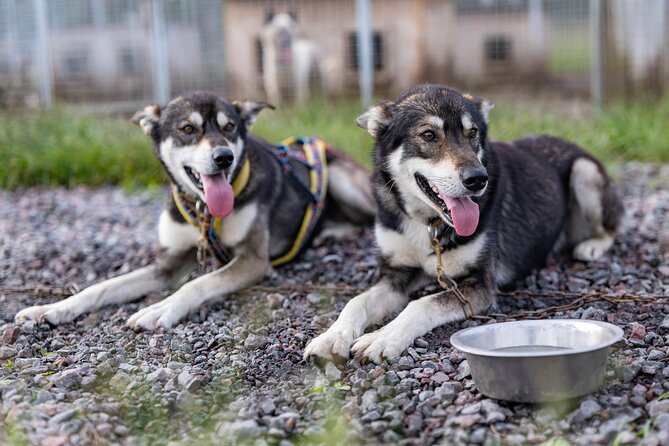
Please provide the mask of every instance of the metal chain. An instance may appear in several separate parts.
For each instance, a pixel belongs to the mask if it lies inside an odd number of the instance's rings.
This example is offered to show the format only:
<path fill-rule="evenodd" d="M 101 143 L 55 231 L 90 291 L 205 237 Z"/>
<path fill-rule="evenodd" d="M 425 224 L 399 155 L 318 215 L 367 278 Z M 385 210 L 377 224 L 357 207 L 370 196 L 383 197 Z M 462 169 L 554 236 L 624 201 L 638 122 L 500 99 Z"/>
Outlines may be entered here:
<path fill-rule="evenodd" d="M 447 292 L 454 294 L 459 301 L 466 317 L 470 317 L 474 316 L 474 313 L 472 305 L 459 288 L 457 283 L 450 277 L 444 273 L 441 246 L 438 237 L 438 227 L 443 223 L 439 222 L 434 222 L 428 226 L 428 232 L 431 242 L 432 248 L 436 257 L 437 280 L 441 288 Z"/>
<path fill-rule="evenodd" d="M 206 269 L 206 261 L 209 254 L 210 247 L 207 238 L 207 233 L 209 229 L 210 221 L 210 215 L 207 207 L 200 199 L 196 203 L 196 211 L 197 223 L 200 230 L 200 235 L 197 241 L 197 256 L 198 270 L 199 274 L 203 274 Z"/>

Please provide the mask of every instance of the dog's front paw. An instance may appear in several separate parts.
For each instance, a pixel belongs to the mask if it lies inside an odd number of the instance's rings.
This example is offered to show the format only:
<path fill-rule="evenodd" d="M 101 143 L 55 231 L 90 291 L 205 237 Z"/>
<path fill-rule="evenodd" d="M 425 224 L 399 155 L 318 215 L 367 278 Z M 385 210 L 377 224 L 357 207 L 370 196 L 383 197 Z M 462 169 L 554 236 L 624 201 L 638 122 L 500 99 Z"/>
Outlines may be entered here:
<path fill-rule="evenodd" d="M 318 360 L 318 359 L 337 362 L 343 362 L 349 359 L 350 352 L 350 348 L 355 338 L 354 332 L 347 328 L 337 327 L 336 323 L 329 329 L 309 342 L 305 349 L 304 356 L 305 360 L 313 359 Z"/>
<path fill-rule="evenodd" d="M 574 247 L 573 254 L 573 258 L 586 262 L 595 261 L 604 255 L 611 247 L 613 243 L 613 238 L 609 236 L 601 236 L 603 237 L 588 239 L 583 241 Z"/>
<path fill-rule="evenodd" d="M 386 329 L 381 329 L 374 332 L 369 333 L 362 336 L 356 340 L 351 350 L 354 356 L 362 362 L 370 361 L 379 364 L 385 359 L 391 359 L 400 355 L 408 345 L 401 341 L 398 336 L 395 336 Z"/>
<path fill-rule="evenodd" d="M 48 305 L 32 306 L 24 309 L 17 313 L 14 318 L 16 323 L 20 323 L 26 321 L 34 321 L 40 324 L 44 323 L 48 323 L 52 325 L 57 325 L 70 322 L 76 317 L 64 309 L 59 309 L 53 304 Z"/>
<path fill-rule="evenodd" d="M 182 319 L 186 315 L 184 310 L 177 305 L 175 305 L 165 300 L 152 305 L 141 310 L 132 315 L 127 321 L 127 325 L 134 330 L 147 330 L 152 331 L 161 328 L 171 328 Z"/>

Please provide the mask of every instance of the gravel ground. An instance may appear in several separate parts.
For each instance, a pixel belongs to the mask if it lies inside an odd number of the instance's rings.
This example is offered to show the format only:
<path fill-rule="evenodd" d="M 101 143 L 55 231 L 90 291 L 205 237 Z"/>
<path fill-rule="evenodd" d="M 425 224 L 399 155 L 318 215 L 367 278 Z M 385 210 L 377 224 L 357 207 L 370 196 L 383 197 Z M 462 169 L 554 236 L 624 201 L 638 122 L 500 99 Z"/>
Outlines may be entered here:
<path fill-rule="evenodd" d="M 625 329 L 625 339 L 613 349 L 603 390 L 580 400 L 545 406 L 504 403 L 483 397 L 474 386 L 466 359 L 451 347 L 448 339 L 455 330 L 483 323 L 475 320 L 445 326 L 418 340 L 401 357 L 379 366 L 351 361 L 342 371 L 330 365 L 323 371 L 300 360 L 305 343 L 332 322 L 349 297 L 333 291 L 306 292 L 242 293 L 201 311 L 173 329 L 157 333 L 136 333 L 124 326 L 125 319 L 140 308 L 165 296 L 152 295 L 137 303 L 111 307 L 59 327 L 12 324 L 14 313 L 28 305 L 53 301 L 56 297 L 0 292 L 0 348 L 0 443 L 54 446 L 69 444 L 202 444 L 441 444 L 539 444 L 553 439 L 553 444 L 590 444 L 627 443 L 669 444 L 669 373 L 669 306 L 666 299 L 652 305 L 595 303 L 553 317 L 607 320 Z M 0 283 L 2 287 L 64 287 L 76 289 L 149 263 L 156 253 L 155 221 L 161 207 L 160 192 L 127 195 L 117 188 L 34 190 L 0 193 Z M 601 261 L 586 265 L 552 258 L 547 267 L 527 279 L 519 288 L 540 291 L 629 293 L 669 296 L 669 167 L 630 164 L 616 171 L 624 196 L 626 219 L 614 250 Z M 304 253 L 300 261 L 278 270 L 264 285 L 310 284 L 331 287 L 368 287 L 377 277 L 372 231 L 366 229 L 344 241 L 329 241 Z M 499 300 L 499 309 L 507 313 L 559 303 L 548 299 L 505 298 Z"/>

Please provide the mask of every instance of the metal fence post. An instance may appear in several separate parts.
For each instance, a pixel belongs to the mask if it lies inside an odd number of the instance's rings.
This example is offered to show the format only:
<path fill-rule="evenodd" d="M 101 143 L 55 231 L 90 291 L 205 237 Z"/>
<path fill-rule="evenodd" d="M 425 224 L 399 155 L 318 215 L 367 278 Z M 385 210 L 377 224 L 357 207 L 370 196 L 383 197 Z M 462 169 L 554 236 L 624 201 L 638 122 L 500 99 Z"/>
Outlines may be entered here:
<path fill-rule="evenodd" d="M 38 80 L 40 92 L 40 101 L 43 107 L 51 108 L 53 104 L 53 84 L 50 55 L 49 50 L 47 11 L 47 5 L 45 0 L 34 0 L 34 6 L 36 14 L 36 57 L 38 69 Z"/>
<path fill-rule="evenodd" d="M 171 93 L 166 28 L 166 21 L 163 0 L 151 0 L 151 16 L 153 47 L 153 67 L 154 97 L 156 102 L 160 104 L 166 104 L 169 100 Z"/>
<path fill-rule="evenodd" d="M 604 67 L 603 52 L 603 44 L 602 27 L 603 21 L 601 0 L 590 0 L 590 29 L 591 51 L 591 62 L 590 85 L 592 106 L 594 111 L 600 111 L 602 108 L 603 94 L 603 71 Z"/>
<path fill-rule="evenodd" d="M 546 50 L 545 43 L 545 30 L 544 15 L 543 0 L 530 0 L 528 6 L 530 47 L 533 57 L 542 57 Z"/>
<path fill-rule="evenodd" d="M 373 93 L 373 56 L 371 22 L 371 9 L 370 0 L 356 0 L 357 34 L 357 50 L 360 88 L 361 100 L 364 107 L 367 107 L 371 105 Z"/>

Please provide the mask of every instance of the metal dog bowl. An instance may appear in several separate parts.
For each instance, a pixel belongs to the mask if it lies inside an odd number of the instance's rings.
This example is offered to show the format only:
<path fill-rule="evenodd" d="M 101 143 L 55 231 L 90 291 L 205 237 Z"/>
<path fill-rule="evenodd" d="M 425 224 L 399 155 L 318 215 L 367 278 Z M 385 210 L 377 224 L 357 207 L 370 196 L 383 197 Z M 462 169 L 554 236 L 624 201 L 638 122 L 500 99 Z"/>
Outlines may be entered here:
<path fill-rule="evenodd" d="M 452 335 L 450 341 L 453 346 L 465 353 L 475 385 L 482 394 L 495 399 L 531 403 L 555 401 L 582 396 L 597 390 L 602 385 L 610 346 L 623 337 L 623 331 L 617 326 L 603 322 L 584 320 L 563 320 L 547 319 L 510 322 L 484 325 L 462 330 Z"/>

